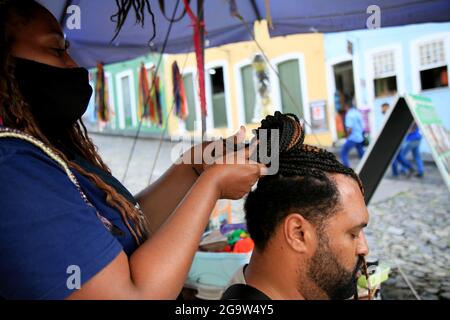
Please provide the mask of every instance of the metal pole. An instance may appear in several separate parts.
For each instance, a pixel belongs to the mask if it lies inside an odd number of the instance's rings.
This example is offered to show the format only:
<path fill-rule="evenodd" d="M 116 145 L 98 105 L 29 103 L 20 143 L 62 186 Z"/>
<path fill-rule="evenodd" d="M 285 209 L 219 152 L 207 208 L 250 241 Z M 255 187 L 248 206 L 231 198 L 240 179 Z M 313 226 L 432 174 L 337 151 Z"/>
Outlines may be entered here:
<path fill-rule="evenodd" d="M 197 3 L 197 15 L 199 22 L 200 23 L 204 26 L 204 0 L 198 0 Z M 200 38 L 201 52 L 201 56 L 203 63 L 202 68 L 205 69 L 205 59 L 204 61 L 205 56 L 204 52 L 205 48 L 204 35 L 204 27 L 202 27 L 200 29 Z M 203 141 L 206 130 L 206 118 L 204 114 L 202 112 L 201 117 L 201 126 L 202 138 L 201 136 L 202 141 Z M 205 74 L 204 72 L 205 76 L 203 79 L 203 83 L 199 84 L 204 88 L 205 88 L 205 82 L 206 72 Z"/>

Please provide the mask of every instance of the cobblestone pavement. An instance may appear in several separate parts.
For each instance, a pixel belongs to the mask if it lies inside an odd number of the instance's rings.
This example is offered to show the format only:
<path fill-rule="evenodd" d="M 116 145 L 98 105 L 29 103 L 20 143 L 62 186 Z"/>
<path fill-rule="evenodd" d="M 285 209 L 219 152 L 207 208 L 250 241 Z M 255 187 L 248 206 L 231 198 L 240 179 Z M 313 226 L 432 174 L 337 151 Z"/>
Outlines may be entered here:
<path fill-rule="evenodd" d="M 426 166 L 426 174 L 424 178 L 399 179 L 385 178 L 381 187 L 399 187 L 391 197 L 386 197 L 373 202 L 369 207 L 371 218 L 367 232 L 367 237 L 372 253 L 388 264 L 393 268 L 389 280 L 383 287 L 384 299 L 414 299 L 418 296 L 422 299 L 450 299 L 450 206 L 449 193 L 438 171 L 435 166 Z M 417 296 L 413 293 L 410 286 L 417 292 Z"/>
<path fill-rule="evenodd" d="M 388 172 L 383 179 L 369 206 L 370 220 L 366 233 L 371 253 L 392 268 L 389 280 L 383 286 L 382 292 L 385 299 L 450 299 L 450 200 L 449 193 L 436 167 L 429 163 L 424 178 L 390 178 Z M 153 181 L 171 166 L 171 151 L 175 143 L 165 141 L 160 145 L 158 140 L 138 139 L 124 185 L 132 192 L 136 193 L 148 184 L 158 147 L 160 151 L 151 180 Z M 132 138 L 105 136 L 93 134 L 92 137 L 105 161 L 111 168 L 114 175 L 120 180 L 122 179 L 133 142 Z M 235 218 L 242 219 L 242 201 L 233 201 L 232 205 Z"/>

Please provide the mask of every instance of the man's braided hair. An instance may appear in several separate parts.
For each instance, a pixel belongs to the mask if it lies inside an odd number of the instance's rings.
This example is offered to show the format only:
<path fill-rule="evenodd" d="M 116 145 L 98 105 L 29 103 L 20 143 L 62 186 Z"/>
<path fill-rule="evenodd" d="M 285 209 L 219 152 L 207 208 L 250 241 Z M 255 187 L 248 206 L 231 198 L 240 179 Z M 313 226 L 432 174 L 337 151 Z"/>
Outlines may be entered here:
<path fill-rule="evenodd" d="M 264 177 L 259 180 L 257 188 L 248 195 L 245 204 L 246 217 L 248 228 L 257 248 L 263 250 L 266 246 L 276 228 L 290 212 L 299 212 L 308 220 L 319 226 L 327 218 L 338 210 L 340 203 L 340 196 L 336 184 L 330 175 L 341 174 L 348 176 L 358 183 L 360 190 L 364 194 L 362 183 L 356 173 L 339 162 L 334 154 L 324 149 L 304 144 L 305 134 L 304 128 L 296 115 L 277 112 L 272 116 L 268 116 L 261 122 L 261 126 L 255 130 L 256 138 L 260 138 L 260 130 L 266 130 L 268 139 L 259 143 L 267 143 L 268 155 L 278 150 L 270 150 L 271 129 L 279 129 L 279 169 L 277 174 Z"/>

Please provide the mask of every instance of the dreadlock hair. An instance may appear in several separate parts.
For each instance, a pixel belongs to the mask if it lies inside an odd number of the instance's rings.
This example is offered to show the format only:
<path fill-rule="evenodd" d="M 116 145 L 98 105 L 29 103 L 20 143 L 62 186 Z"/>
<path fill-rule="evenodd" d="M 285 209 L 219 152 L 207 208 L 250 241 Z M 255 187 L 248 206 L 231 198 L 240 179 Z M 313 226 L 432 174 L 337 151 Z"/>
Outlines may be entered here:
<path fill-rule="evenodd" d="M 152 32 L 152 36 L 148 42 L 150 44 L 156 35 L 155 17 L 151 7 L 150 0 L 115 0 L 117 7 L 117 12 L 109 18 L 116 23 L 116 28 L 114 36 L 111 41 L 111 42 L 115 40 L 119 34 L 129 14 L 132 7 L 135 14 L 135 22 L 136 24 L 140 23 L 142 28 L 144 26 L 145 18 L 145 8 L 149 14 L 150 14 L 153 28 Z"/>
<path fill-rule="evenodd" d="M 75 170 L 91 180 L 95 185 L 105 193 L 107 203 L 120 212 L 123 221 L 138 244 L 142 243 L 146 237 L 146 224 L 140 211 L 122 195 L 96 175 L 87 171 L 74 162 L 69 160 L 63 152 L 57 149 L 54 145 L 62 145 L 75 151 L 95 166 L 111 174 L 111 172 L 107 165 L 103 162 L 87 132 L 86 128 L 80 119 L 70 127 L 56 135 L 49 134 L 45 128 L 41 128 L 31 112 L 31 108 L 23 98 L 19 90 L 14 74 L 14 60 L 10 53 L 11 47 L 15 40 L 13 31 L 18 24 L 25 24 L 33 18 L 38 10 L 46 9 L 33 0 L 0 0 L 0 116 L 3 120 L 3 125 L 19 130 L 31 135 L 44 143 L 49 147 L 67 163 L 70 168 Z"/>
<path fill-rule="evenodd" d="M 261 126 L 254 132 L 259 140 L 261 130 L 266 130 L 267 140 L 259 143 L 267 143 L 268 153 L 277 152 L 277 150 L 270 150 L 271 129 L 279 129 L 279 171 L 274 175 L 263 177 L 259 180 L 257 188 L 248 195 L 244 206 L 248 230 L 258 249 L 263 251 L 277 227 L 289 213 L 297 211 L 302 213 L 305 218 L 320 229 L 325 220 L 338 210 L 340 203 L 340 195 L 336 184 L 330 176 L 332 174 L 344 174 L 357 182 L 362 193 L 365 193 L 360 179 L 352 169 L 346 167 L 337 160 L 334 154 L 318 147 L 304 144 L 305 132 L 297 116 L 293 114 L 283 114 L 279 112 L 275 112 L 274 116 L 269 115 L 261 122 Z"/>

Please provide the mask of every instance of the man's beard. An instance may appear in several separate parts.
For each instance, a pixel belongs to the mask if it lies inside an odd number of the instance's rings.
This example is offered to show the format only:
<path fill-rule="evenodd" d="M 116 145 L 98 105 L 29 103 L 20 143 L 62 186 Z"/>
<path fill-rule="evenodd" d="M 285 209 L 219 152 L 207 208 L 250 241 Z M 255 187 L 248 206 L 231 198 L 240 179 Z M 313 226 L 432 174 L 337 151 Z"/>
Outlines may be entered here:
<path fill-rule="evenodd" d="M 323 235 L 319 235 L 319 244 L 316 252 L 310 261 L 308 276 L 314 283 L 317 286 L 332 300 L 340 300 L 347 299 L 353 296 L 356 291 L 357 275 L 358 271 L 362 265 L 363 259 L 359 257 L 355 266 L 354 270 L 349 272 L 338 260 L 336 256 L 329 247 L 328 239 Z"/>

